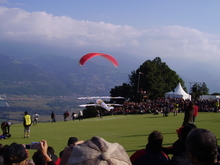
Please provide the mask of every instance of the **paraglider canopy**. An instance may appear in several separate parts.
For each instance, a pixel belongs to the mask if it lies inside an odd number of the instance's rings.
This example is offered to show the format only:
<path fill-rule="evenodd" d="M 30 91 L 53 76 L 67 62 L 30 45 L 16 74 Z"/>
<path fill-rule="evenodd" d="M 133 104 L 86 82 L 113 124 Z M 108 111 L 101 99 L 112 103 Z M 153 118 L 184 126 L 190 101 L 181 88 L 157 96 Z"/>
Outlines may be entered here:
<path fill-rule="evenodd" d="M 116 59 L 112 56 L 107 54 L 101 53 L 89 53 L 87 54 L 82 57 L 81 58 L 79 62 L 80 65 L 84 65 L 88 60 L 96 56 L 100 56 L 105 58 L 109 60 L 115 67 L 118 67 L 118 63 Z"/>

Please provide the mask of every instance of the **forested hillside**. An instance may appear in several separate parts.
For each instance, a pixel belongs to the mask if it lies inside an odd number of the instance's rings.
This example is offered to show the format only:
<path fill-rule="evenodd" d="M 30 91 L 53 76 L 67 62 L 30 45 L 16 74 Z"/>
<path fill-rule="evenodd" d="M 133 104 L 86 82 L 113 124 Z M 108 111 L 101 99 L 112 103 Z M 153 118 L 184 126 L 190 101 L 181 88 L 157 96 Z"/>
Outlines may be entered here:
<path fill-rule="evenodd" d="M 121 71 L 117 68 L 100 65 L 90 62 L 82 67 L 78 66 L 78 60 L 60 56 L 41 56 L 28 58 L 21 60 L 15 59 L 15 58 L 3 55 L 0 55 L 0 94 L 19 94 L 42 95 L 46 95 L 50 96 L 55 95 L 70 95 L 74 94 L 89 95 L 109 95 L 109 90 L 115 86 L 115 85 L 119 85 L 127 80 L 127 74 L 118 72 Z"/>

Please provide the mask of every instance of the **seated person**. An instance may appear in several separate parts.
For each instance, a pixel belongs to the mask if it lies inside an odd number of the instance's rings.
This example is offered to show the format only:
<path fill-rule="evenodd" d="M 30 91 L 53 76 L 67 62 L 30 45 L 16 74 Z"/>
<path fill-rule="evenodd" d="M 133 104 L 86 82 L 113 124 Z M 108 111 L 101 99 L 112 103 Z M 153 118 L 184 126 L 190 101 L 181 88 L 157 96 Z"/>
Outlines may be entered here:
<path fill-rule="evenodd" d="M 41 140 L 39 143 L 39 149 L 33 154 L 32 158 L 35 164 L 36 165 L 55 165 L 55 163 L 52 159 L 48 153 L 48 146 L 46 141 L 45 140 Z"/>
<path fill-rule="evenodd" d="M 163 137 L 161 133 L 157 131 L 153 131 L 149 136 L 148 138 L 148 142 L 145 149 L 142 149 L 135 152 L 130 158 L 131 161 L 133 165 L 164 165 L 168 163 L 169 159 L 169 157 L 162 151 L 162 147 Z"/>
<path fill-rule="evenodd" d="M 70 145 L 75 143 L 79 140 L 75 137 L 69 137 L 67 144 L 67 146 L 71 146 Z M 60 159 L 64 150 L 62 150 L 62 151 L 59 153 Z"/>
<path fill-rule="evenodd" d="M 215 136 L 212 132 L 205 129 L 193 129 L 188 135 L 186 139 L 186 150 L 189 158 L 193 165 L 220 165 L 220 163 L 217 161 L 218 149 L 217 141 Z"/>
<path fill-rule="evenodd" d="M 13 164 L 20 165 L 25 165 L 27 160 L 28 160 L 28 155 L 26 150 L 24 146 L 25 145 L 14 143 L 10 144 L 12 145 L 6 147 L 3 154 L 4 164 L 5 165 L 15 165 Z"/>
<path fill-rule="evenodd" d="M 58 158 L 56 154 L 55 155 L 55 151 L 53 147 L 49 146 L 48 145 L 48 149 L 47 152 L 50 157 L 52 160 L 52 161 L 56 162 Z"/>
<path fill-rule="evenodd" d="M 193 124 L 188 124 L 184 126 L 183 126 L 176 130 L 176 131 L 178 135 L 178 140 L 175 141 L 171 147 L 163 147 L 162 151 L 163 150 L 166 154 L 173 154 L 171 161 L 169 161 L 168 165 L 192 165 L 192 164 L 188 158 L 187 156 L 185 142 L 186 142 L 186 138 L 189 132 L 197 127 Z"/>
<path fill-rule="evenodd" d="M 107 142 L 107 141 L 100 137 L 94 136 L 96 137 L 91 138 L 91 139 L 84 142 L 83 141 L 79 141 L 74 144 L 70 146 L 66 147 L 62 155 L 60 165 L 67 165 L 65 164 L 71 165 L 75 164 L 82 165 L 108 165 L 131 165 L 130 159 L 125 150 L 120 144 Z"/>

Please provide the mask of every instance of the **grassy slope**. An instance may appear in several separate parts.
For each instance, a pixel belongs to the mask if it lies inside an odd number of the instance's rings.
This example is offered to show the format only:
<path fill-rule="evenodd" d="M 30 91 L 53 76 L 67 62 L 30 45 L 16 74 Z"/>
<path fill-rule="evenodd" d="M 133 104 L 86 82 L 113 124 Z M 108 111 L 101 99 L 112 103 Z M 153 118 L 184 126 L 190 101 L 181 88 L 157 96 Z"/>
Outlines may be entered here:
<path fill-rule="evenodd" d="M 147 140 L 148 135 L 154 130 L 158 130 L 161 131 L 164 137 L 164 146 L 170 146 L 177 138 L 175 130 L 181 126 L 183 119 L 183 113 L 181 113 L 173 117 L 171 113 L 169 117 L 162 117 L 162 114 L 158 115 L 147 114 L 143 115 L 130 115 L 106 116 L 101 119 L 99 118 L 85 119 L 82 121 L 69 121 L 65 122 L 61 121 L 54 123 L 46 122 L 48 123 L 40 123 L 36 126 L 31 126 L 31 138 L 27 139 L 23 139 L 23 128 L 22 124 L 16 124 L 11 126 L 11 132 L 12 136 L 10 139 L 2 140 L 1 143 L 4 144 L 9 144 L 15 142 L 25 144 L 29 144 L 32 142 L 39 141 L 43 139 L 47 140 L 49 145 L 54 147 L 56 155 L 60 154 L 59 153 L 65 146 L 69 137 L 72 136 L 76 136 L 80 140 L 85 140 L 89 139 L 94 136 L 99 136 L 105 139 L 110 142 L 117 142 L 121 144 L 126 150 L 129 156 L 137 150 L 145 147 Z M 205 128 L 211 130 L 216 136 L 219 142 L 220 140 L 220 134 L 219 130 L 220 122 L 220 113 L 213 113 L 200 113 L 196 120 L 197 127 L 201 128 Z M 29 153 L 33 154 L 33 150 Z"/>

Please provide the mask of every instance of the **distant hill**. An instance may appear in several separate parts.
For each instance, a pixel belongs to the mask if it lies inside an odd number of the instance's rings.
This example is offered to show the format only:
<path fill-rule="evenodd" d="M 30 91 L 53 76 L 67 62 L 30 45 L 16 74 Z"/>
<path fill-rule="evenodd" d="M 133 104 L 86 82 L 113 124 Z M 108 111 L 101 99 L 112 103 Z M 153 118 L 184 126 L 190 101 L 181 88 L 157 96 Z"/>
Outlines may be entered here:
<path fill-rule="evenodd" d="M 74 94 L 87 95 L 109 95 L 110 89 L 117 85 L 121 85 L 123 82 L 127 82 L 128 75 L 120 72 L 120 70 L 112 66 L 110 67 L 97 64 L 91 61 L 82 67 L 78 66 L 78 60 L 72 59 L 68 57 L 56 56 L 49 55 L 47 56 L 42 56 L 32 57 L 20 60 L 13 57 L 6 56 L 4 55 L 0 55 L 0 94 L 28 94 L 33 95 L 70 95 Z"/>

